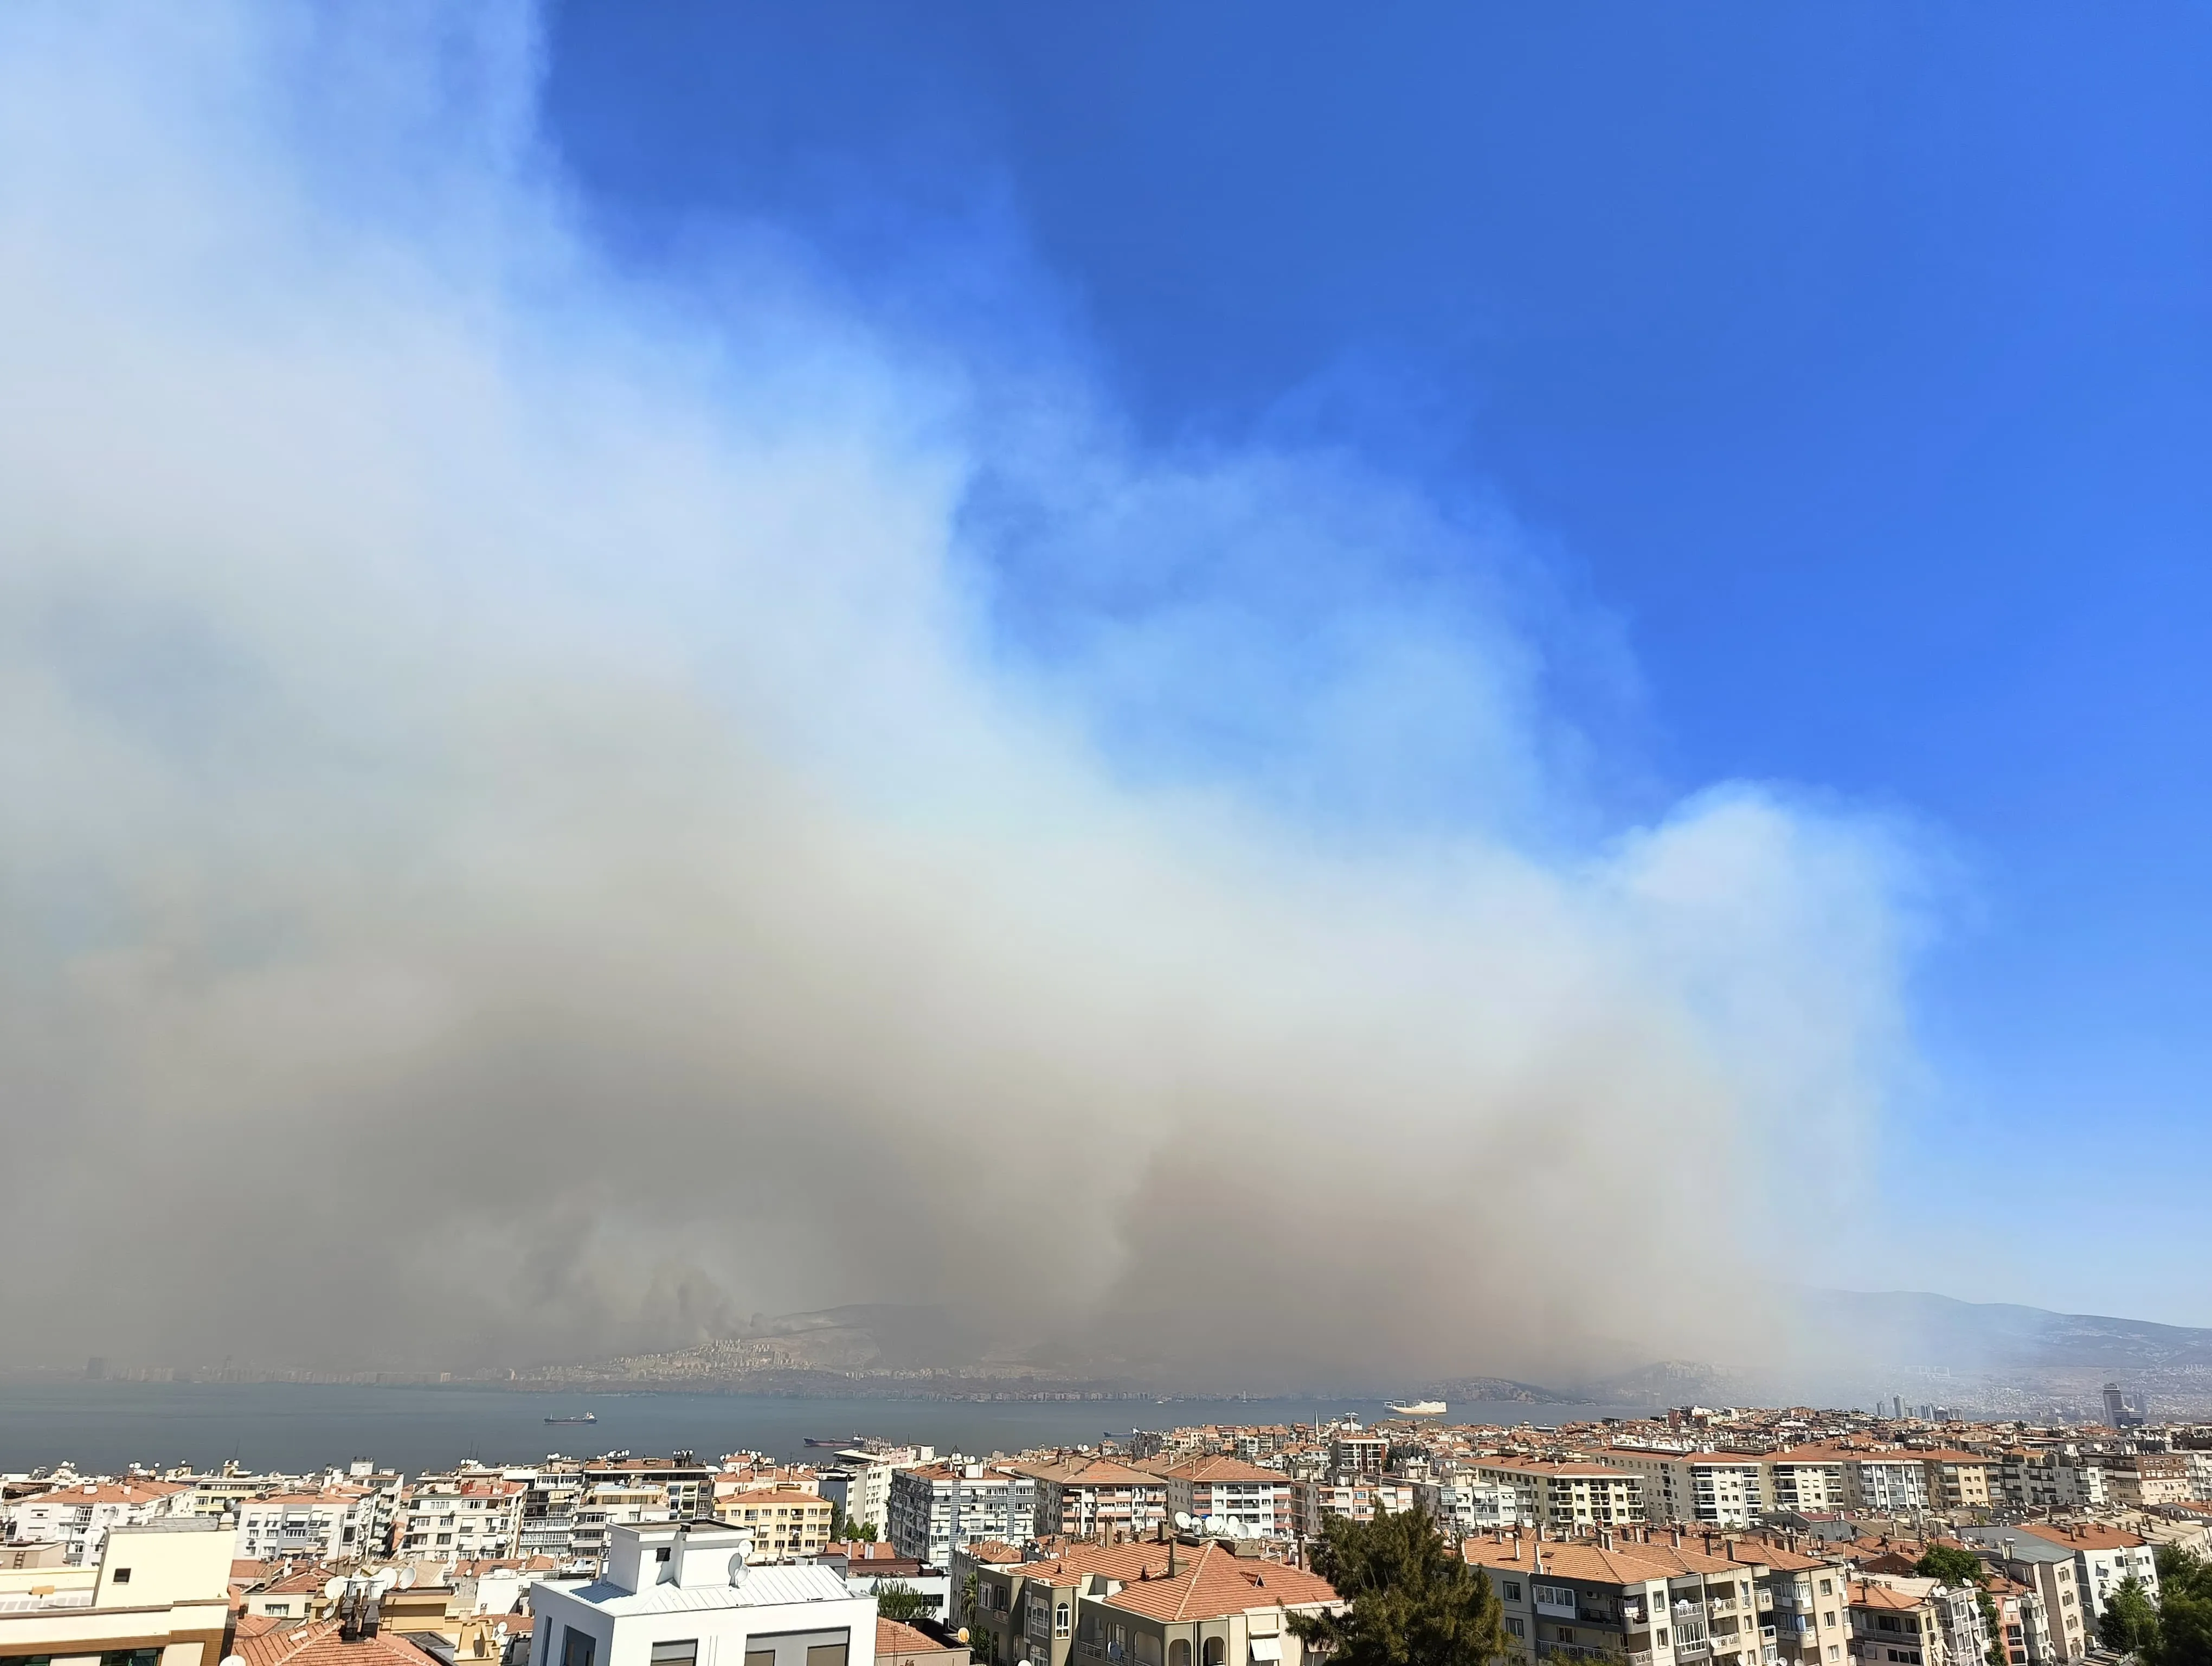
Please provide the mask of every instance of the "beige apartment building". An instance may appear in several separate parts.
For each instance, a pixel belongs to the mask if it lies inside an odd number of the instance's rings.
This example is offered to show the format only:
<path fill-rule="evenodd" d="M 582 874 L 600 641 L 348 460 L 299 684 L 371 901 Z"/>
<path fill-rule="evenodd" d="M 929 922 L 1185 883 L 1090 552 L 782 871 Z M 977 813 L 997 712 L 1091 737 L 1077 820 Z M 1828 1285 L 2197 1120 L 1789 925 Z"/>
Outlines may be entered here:
<path fill-rule="evenodd" d="M 1196 1457 L 1157 1470 L 1165 1487 L 1165 1505 L 1170 1518 L 1179 1513 L 1199 1522 L 1218 1521 L 1230 1535 L 1241 1538 L 1289 1536 L 1297 1530 L 1291 1482 L 1281 1472 L 1265 1468 L 1225 1453 Z"/>
<path fill-rule="evenodd" d="M 749 1529 L 754 1535 L 755 1557 L 762 1560 L 819 1555 L 830 1543 L 832 1507 L 829 1500 L 800 1488 L 778 1487 L 744 1493 L 726 1501 L 719 1515 L 721 1521 Z"/>
<path fill-rule="evenodd" d="M 399 1555 L 471 1560 L 511 1558 L 519 1554 L 526 1498 L 531 1488 L 526 1482 L 497 1478 L 422 1477 L 409 1490 L 396 1519 L 393 1535 L 395 1550 Z"/>
<path fill-rule="evenodd" d="M 1839 1511 L 1846 1506 L 1845 1462 L 1850 1454 L 1843 1449 L 1825 1445 L 1808 1445 L 1777 1450 L 1765 1457 L 1766 1496 L 1771 1509 L 1802 1512 Z"/>
<path fill-rule="evenodd" d="M 1077 1454 L 1055 1462 L 1010 1465 L 1012 1471 L 1035 1482 L 1037 1532 L 1103 1541 L 1140 1536 L 1156 1532 L 1167 1520 L 1167 1484 L 1158 1476 L 1103 1458 Z"/>
<path fill-rule="evenodd" d="M 109 1526 L 93 1565 L 0 1568 L 0 1658 L 49 1662 L 54 1666 L 216 1666 L 222 1657 L 229 1614 L 228 1584 L 233 1537 L 222 1521 L 180 1516 Z"/>
<path fill-rule="evenodd" d="M 1604 1534 L 1595 1541 L 1560 1542 L 1516 1534 L 1468 1541 L 1463 1554 L 1488 1576 L 1502 1602 L 1511 1657 L 1521 1663 L 1543 1659 L 1595 1660 L 1635 1666 L 1778 1666 L 1779 1658 L 1763 1635 L 1756 1590 L 1765 1568 L 1728 1560 L 1656 1535 L 1629 1537 Z"/>
<path fill-rule="evenodd" d="M 2002 1459 L 1966 1451 L 1941 1450 L 1914 1453 L 1923 1467 L 1929 1506 L 1945 1511 L 1978 1511 L 1985 1512 L 2002 1499 Z"/>
<path fill-rule="evenodd" d="M 1606 1461 L 1634 1475 L 1639 1483 L 1643 1511 L 1650 1521 L 1718 1528 L 1748 1527 L 1757 1523 L 1766 1506 L 1763 1460 L 1746 1455 L 1713 1452 L 1682 1453 L 1622 1448 L 1606 1453 Z"/>
<path fill-rule="evenodd" d="M 1519 1519 L 1562 1532 L 1603 1528 L 1624 1528 L 1645 1520 L 1642 1478 L 1626 1467 L 1617 1464 L 1493 1457 L 1474 1460 L 1469 1469 L 1476 1481 L 1513 1491 Z"/>

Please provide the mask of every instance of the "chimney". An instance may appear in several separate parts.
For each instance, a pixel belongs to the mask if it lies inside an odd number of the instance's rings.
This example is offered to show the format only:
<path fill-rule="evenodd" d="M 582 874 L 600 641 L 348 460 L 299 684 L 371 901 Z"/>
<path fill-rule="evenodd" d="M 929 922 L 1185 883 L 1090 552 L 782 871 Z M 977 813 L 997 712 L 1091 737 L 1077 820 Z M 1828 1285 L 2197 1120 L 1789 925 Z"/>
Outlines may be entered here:
<path fill-rule="evenodd" d="M 1680 1527 L 1677 1525 L 1673 1528 L 1671 1541 L 1673 1548 L 1680 1549 L 1682 1541 L 1682 1535 Z"/>

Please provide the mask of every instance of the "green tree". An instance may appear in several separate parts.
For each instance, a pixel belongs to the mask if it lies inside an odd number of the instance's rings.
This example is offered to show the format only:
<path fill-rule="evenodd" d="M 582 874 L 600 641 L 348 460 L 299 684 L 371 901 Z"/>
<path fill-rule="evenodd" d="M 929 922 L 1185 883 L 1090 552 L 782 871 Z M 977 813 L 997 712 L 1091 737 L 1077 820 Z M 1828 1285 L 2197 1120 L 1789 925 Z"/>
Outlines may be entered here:
<path fill-rule="evenodd" d="M 2212 1666 L 2212 1561 L 2180 1546 L 2160 1543 L 2154 1552 L 2160 1586 L 2158 1656 L 2153 1666 Z"/>
<path fill-rule="evenodd" d="M 1931 1545 L 1916 1565 L 1915 1572 L 1921 1578 L 1932 1578 L 1951 1586 L 1979 1585 L 1985 1572 L 1981 1560 L 1969 1550 L 1952 1546 Z"/>
<path fill-rule="evenodd" d="M 897 1621 L 909 1621 L 931 1611 L 931 1600 L 902 1580 L 888 1579 L 877 1582 L 874 1591 L 879 1617 Z"/>
<path fill-rule="evenodd" d="M 1401 1512 L 1361 1523 L 1331 1516 L 1313 1555 L 1314 1570 L 1331 1583 L 1349 1607 L 1343 1614 L 1292 1615 L 1289 1624 L 1302 1641 L 1329 1651 L 1333 1666 L 1490 1666 L 1508 1651 L 1501 1605 L 1486 1575 L 1466 1563 L 1458 1548 L 1419 1512 Z"/>
<path fill-rule="evenodd" d="M 2136 1656 L 2150 1666 L 2165 1666 L 2160 1611 L 2139 1578 L 2130 1575 L 2113 1591 L 2099 1624 L 2099 1639 L 2105 1647 L 2116 1652 Z"/>

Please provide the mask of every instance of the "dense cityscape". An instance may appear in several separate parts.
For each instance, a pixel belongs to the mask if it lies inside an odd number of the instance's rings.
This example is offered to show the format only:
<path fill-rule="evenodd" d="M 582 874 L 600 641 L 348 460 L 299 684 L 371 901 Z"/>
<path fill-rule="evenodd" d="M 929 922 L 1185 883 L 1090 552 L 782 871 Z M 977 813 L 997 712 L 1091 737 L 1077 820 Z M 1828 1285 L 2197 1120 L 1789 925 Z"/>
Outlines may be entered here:
<path fill-rule="evenodd" d="M 1185 1426 L 1079 1446 L 981 1455 L 859 1438 L 798 1462 L 750 1451 L 483 1462 L 409 1476 L 354 1456 L 313 1474 L 49 1468 L 0 1477 L 0 1659 L 153 1666 L 188 1644 L 252 1666 L 440 1661 L 538 1662 L 712 1665 L 719 1634 L 752 1666 L 836 1666 L 872 1649 L 885 1666 L 1057 1666 L 1092 1659 L 1148 1666 L 1300 1662 L 1302 1626 L 1346 1606 L 1321 1572 L 1333 1533 L 1404 1517 L 1437 1532 L 1489 1585 L 1510 1657 L 1686 1666 L 2060 1666 L 2107 1653 L 2136 1609 L 2157 1613 L 2161 1561 L 2212 1548 L 2212 1425 L 2155 1424 L 2115 1384 L 2101 1426 L 1957 1421 L 1936 1406 L 1875 1413 L 1681 1407 L 1658 1416 L 1515 1427 L 1452 1426 L 1441 1405 L 1381 1422 Z"/>

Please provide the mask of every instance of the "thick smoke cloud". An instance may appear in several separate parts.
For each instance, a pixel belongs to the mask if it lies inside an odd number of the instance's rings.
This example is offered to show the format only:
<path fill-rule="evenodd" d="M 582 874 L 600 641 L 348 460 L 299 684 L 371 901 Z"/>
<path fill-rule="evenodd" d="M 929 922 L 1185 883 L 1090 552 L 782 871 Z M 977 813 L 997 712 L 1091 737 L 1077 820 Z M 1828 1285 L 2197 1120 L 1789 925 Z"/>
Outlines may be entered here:
<path fill-rule="evenodd" d="M 1588 836 L 1584 751 L 1551 702 L 1565 660 L 1625 676 L 1601 624 L 1536 624 L 1510 528 L 1473 523 L 1344 459 L 1253 448 L 1162 459 L 1129 443 L 1077 380 L 908 336 L 742 237 L 707 289 L 621 277 L 596 255 L 532 127 L 531 20 L 416 16 L 335 27 L 303 9 L 50 5 L 0 18 L 0 961 L 8 1224 L 16 1272 L 0 1289 L 7 1359 L 459 1367 L 556 1359 L 728 1333 L 750 1315 L 845 1301 L 951 1302 L 1055 1347 L 1242 1387 L 1570 1371 L 1753 1347 L 1777 1237 L 1849 1208 L 1850 1160 L 1898 1066 L 1909 863 L 1883 827 L 1744 785 L 1719 785 L 1639 825 Z"/>

